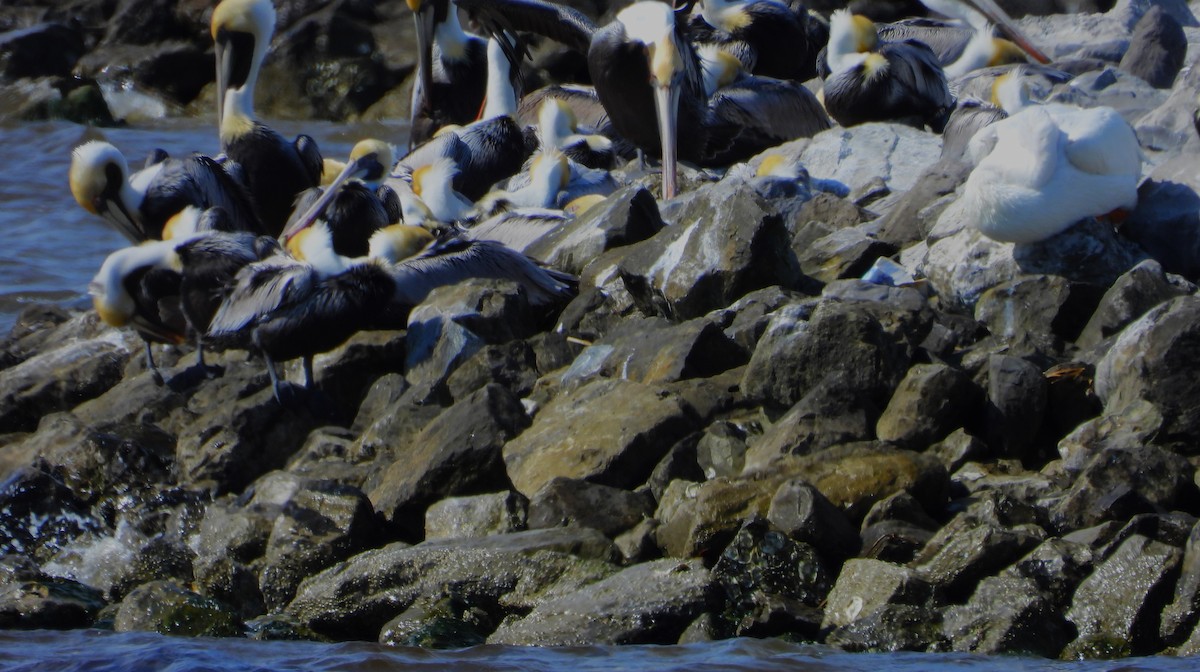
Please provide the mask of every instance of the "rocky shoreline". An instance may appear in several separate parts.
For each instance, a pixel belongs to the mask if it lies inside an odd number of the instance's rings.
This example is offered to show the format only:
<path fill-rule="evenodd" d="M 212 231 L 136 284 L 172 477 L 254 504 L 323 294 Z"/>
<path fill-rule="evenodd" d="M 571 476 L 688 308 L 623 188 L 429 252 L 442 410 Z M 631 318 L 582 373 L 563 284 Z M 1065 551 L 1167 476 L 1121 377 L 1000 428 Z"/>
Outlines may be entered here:
<path fill-rule="evenodd" d="M 25 311 L 0 351 L 0 627 L 145 629 L 169 634 L 368 641 L 435 647 L 696 642 L 738 636 L 817 641 L 851 650 L 971 651 L 1077 658 L 1200 653 L 1200 500 L 1196 473 L 1200 428 L 1200 313 L 1195 109 L 1200 72 L 1193 52 L 1172 89 L 1156 89 L 1115 65 L 1055 93 L 1061 99 L 1114 105 L 1138 131 L 1147 156 L 1139 207 L 1117 231 L 1108 221 L 1087 220 L 1040 244 L 1000 244 L 961 224 L 956 193 L 970 169 L 941 153 L 941 137 L 890 123 L 835 129 L 770 150 L 807 169 L 798 181 L 753 177 L 753 171 L 686 172 L 680 198 L 657 203 L 653 178 L 623 189 L 525 251 L 582 279 L 579 297 L 547 313 L 535 311 L 514 284 L 476 281 L 437 290 L 411 314 L 406 330 L 364 332 L 315 361 L 319 391 L 292 406 L 276 403 L 262 365 L 240 350 L 209 357 L 224 373 L 211 381 L 189 375 L 190 350 L 156 349 L 169 382 L 160 387 L 146 370 L 137 336 L 101 325 L 95 315 L 39 306 Z M 1190 45 L 1200 44 L 1200 28 L 1185 3 L 1141 1 L 1082 17 L 1087 30 L 1128 46 L 1144 15 L 1177 15 Z M 1032 36 L 1066 50 L 1080 16 L 1025 19 Z M 405 67 L 374 48 L 363 57 L 399 80 Z M 329 26 L 359 6 L 351 2 L 328 6 Z M 311 16 L 285 23 L 283 45 Z"/>

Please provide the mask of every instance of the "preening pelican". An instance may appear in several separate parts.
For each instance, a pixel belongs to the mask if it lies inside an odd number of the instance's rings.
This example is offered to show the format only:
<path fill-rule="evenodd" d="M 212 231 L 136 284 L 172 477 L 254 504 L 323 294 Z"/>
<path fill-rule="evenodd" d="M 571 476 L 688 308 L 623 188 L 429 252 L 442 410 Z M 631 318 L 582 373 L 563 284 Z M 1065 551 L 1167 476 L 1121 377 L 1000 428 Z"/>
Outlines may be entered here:
<path fill-rule="evenodd" d="M 275 12 L 270 0 L 224 0 L 214 9 L 210 26 L 215 45 L 217 72 L 218 124 L 222 149 L 229 160 L 237 164 L 266 234 L 277 236 L 283 230 L 299 193 L 320 183 L 323 163 L 315 141 L 302 134 L 291 143 L 255 118 L 253 100 L 257 78 L 275 26 Z"/>
<path fill-rule="evenodd" d="M 260 226 L 244 188 L 227 174 L 223 167 L 210 158 L 199 154 L 193 154 L 182 159 L 171 158 L 161 151 L 155 153 L 146 167 L 130 175 L 126 157 L 114 146 L 104 141 L 89 141 L 74 149 L 69 175 L 70 189 L 77 202 L 88 211 L 101 216 L 132 243 L 162 239 L 164 227 L 170 219 L 189 205 L 202 209 L 221 207 L 239 229 L 259 232 Z"/>
<path fill-rule="evenodd" d="M 991 27 L 994 26 L 1009 37 L 1012 43 L 1039 63 L 1048 64 L 1051 60 L 1029 40 L 1015 25 L 1011 18 L 992 0 L 920 0 L 926 7 L 945 16 L 962 20 L 974 29 L 976 35 L 991 37 Z M 985 51 L 996 50 L 1012 54 L 1010 49 L 1002 43 L 984 47 L 982 36 L 979 43 L 975 46 L 976 53 L 975 58 L 979 58 Z M 973 67 L 985 67 L 982 63 Z M 1001 55 L 993 54 L 992 59 Z M 1000 63 L 990 63 L 995 66 Z"/>
<path fill-rule="evenodd" d="M 850 14 L 847 10 L 837 10 L 831 17 L 827 59 L 831 74 L 825 80 L 823 91 L 825 106 L 831 116 L 844 127 L 871 121 L 894 121 L 920 127 L 927 125 L 939 132 L 954 104 L 944 73 L 933 52 L 923 43 L 912 40 L 880 43 L 873 22 L 863 16 Z"/>
<path fill-rule="evenodd" d="M 811 46 L 807 11 L 802 7 L 796 10 L 777 0 L 699 0 L 700 13 L 693 12 L 688 26 L 689 34 L 697 45 L 714 45 L 733 55 L 747 72 L 760 76 L 803 81 L 816 75 L 815 64 L 816 51 Z"/>
<path fill-rule="evenodd" d="M 965 184 L 961 197 L 972 225 L 989 237 L 1003 242 L 1032 243 L 1053 236 L 1085 217 L 1102 215 L 1118 209 L 1135 207 L 1141 159 L 1137 138 L 1130 126 L 1111 107 L 1084 109 L 1061 105 L 1033 105 L 980 131 L 969 143 L 968 154 L 978 162 Z"/>
<path fill-rule="evenodd" d="M 407 0 L 408 7 L 413 11 L 416 25 L 418 63 L 411 104 L 412 118 L 409 149 L 430 139 L 437 130 L 447 125 L 464 125 L 478 118 L 483 105 L 487 80 L 487 57 L 484 39 L 464 31 L 459 20 L 457 6 L 450 0 Z"/>

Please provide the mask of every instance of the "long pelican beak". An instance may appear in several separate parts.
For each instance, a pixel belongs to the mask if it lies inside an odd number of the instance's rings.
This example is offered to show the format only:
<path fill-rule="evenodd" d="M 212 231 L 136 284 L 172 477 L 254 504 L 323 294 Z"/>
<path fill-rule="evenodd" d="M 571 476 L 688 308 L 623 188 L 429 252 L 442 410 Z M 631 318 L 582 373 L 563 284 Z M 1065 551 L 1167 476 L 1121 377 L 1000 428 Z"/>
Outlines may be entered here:
<path fill-rule="evenodd" d="M 653 46 L 650 60 L 651 84 L 654 90 L 656 113 L 661 145 L 662 164 L 663 198 L 667 200 L 674 198 L 677 192 L 677 123 L 681 84 L 678 79 L 682 71 L 682 65 L 673 33 L 668 33 L 662 40 Z"/>
<path fill-rule="evenodd" d="M 106 199 L 98 206 L 97 210 L 106 214 L 122 235 L 136 244 L 142 242 L 143 238 L 141 229 L 121 198 Z"/>
<path fill-rule="evenodd" d="M 408 6 L 414 13 L 414 20 L 416 32 L 418 65 L 417 70 L 418 79 L 416 84 L 420 89 L 422 95 L 421 99 L 426 107 L 430 102 L 430 97 L 432 90 L 432 51 L 433 37 L 435 25 L 434 7 L 431 3 L 418 0 L 408 0 Z M 410 121 L 410 132 L 419 113 L 423 111 L 415 104 L 419 98 L 414 93 Z M 413 147 L 412 138 L 410 133 L 409 149 Z"/>
<path fill-rule="evenodd" d="M 229 43 L 225 40 L 217 40 L 214 45 L 216 68 L 216 81 L 217 93 L 216 97 L 217 111 L 217 129 L 221 130 L 224 114 L 224 104 L 230 77 L 230 61 L 228 53 Z"/>
<path fill-rule="evenodd" d="M 135 315 L 130 319 L 129 324 L 138 330 L 151 335 L 167 343 L 178 345 L 185 343 L 187 339 L 186 335 L 172 330 L 167 329 L 160 325 L 155 324 L 141 316 Z"/>
<path fill-rule="evenodd" d="M 315 203 L 299 217 L 290 223 L 280 235 L 280 241 L 286 245 L 289 240 L 300 231 L 312 225 L 321 215 L 336 196 L 341 185 L 351 178 L 364 178 L 378 163 L 373 153 L 363 157 L 349 161 L 339 174 L 332 181 Z"/>
<path fill-rule="evenodd" d="M 961 0 L 962 3 L 983 15 L 994 25 L 1000 28 L 1004 34 L 1038 62 L 1044 64 L 1051 63 L 1050 58 L 1032 44 L 1024 34 L 1020 32 L 1010 17 L 992 0 Z"/>

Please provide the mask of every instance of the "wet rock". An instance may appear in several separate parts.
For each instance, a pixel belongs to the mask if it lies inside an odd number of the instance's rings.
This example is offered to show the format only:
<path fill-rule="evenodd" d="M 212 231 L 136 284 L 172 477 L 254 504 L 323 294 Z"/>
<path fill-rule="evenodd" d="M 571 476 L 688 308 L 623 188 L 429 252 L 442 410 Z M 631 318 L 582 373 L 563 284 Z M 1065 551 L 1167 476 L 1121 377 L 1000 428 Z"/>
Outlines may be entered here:
<path fill-rule="evenodd" d="M 598 380 L 556 398 L 538 413 L 531 427 L 504 446 L 503 455 L 509 476 L 519 493 L 531 496 L 553 478 L 560 476 L 583 479 L 615 487 L 634 487 L 643 483 L 669 448 L 694 427 L 689 410 L 677 396 L 660 394 L 650 386 L 624 380 Z"/>
<path fill-rule="evenodd" d="M 1007 346 L 1007 354 L 1018 356 L 1037 355 L 1053 355 L 1063 351 L 1064 343 L 1076 340 L 1083 325 L 1101 300 L 1102 288 L 1070 281 L 1062 277 L 1041 275 L 1031 275 L 1018 277 L 990 288 L 981 295 L 975 306 L 975 318 L 986 326 L 989 332 Z"/>
<path fill-rule="evenodd" d="M 88 501 L 83 500 L 39 464 L 21 468 L 9 474 L 0 485 L 0 511 L 5 512 L 0 518 L 0 553 L 26 555 L 33 557 L 51 557 L 64 545 L 86 531 L 99 529 L 102 525 L 92 514 Z"/>
<path fill-rule="evenodd" d="M 659 560 L 636 565 L 578 590 L 538 604 L 527 617 L 502 624 L 487 640 L 492 644 L 562 646 L 590 644 L 673 644 L 696 617 L 716 605 L 715 592 L 710 574 L 699 561 Z"/>
<path fill-rule="evenodd" d="M 933 536 L 933 532 L 919 526 L 900 520 L 886 520 L 864 526 L 860 536 L 861 546 L 860 557 L 899 564 L 907 564 L 913 560 Z"/>
<path fill-rule="evenodd" d="M 222 500 L 209 505 L 196 532 L 188 542 L 195 555 L 193 569 L 196 587 L 204 594 L 232 607 L 243 617 L 252 617 L 264 613 L 266 609 L 259 581 L 258 571 L 279 510 L 266 511 L 259 507 L 240 507 L 231 502 Z"/>
<path fill-rule="evenodd" d="M 1170 89 L 1184 63 L 1188 43 L 1181 24 L 1160 6 L 1155 5 L 1149 9 L 1136 24 L 1128 49 L 1120 62 L 1121 69 L 1142 79 L 1156 88 Z"/>
<path fill-rule="evenodd" d="M 849 651 L 891 652 L 902 651 L 921 651 L 939 649 L 942 638 L 938 629 L 940 616 L 929 607 L 904 604 L 887 604 L 865 616 L 835 629 L 826 636 L 825 643 Z"/>
<path fill-rule="evenodd" d="M 194 593 L 171 581 L 155 581 L 136 588 L 122 601 L 115 617 L 114 628 L 117 632 L 156 632 L 166 635 L 187 636 L 228 637 L 241 636 L 243 628 L 240 619 L 213 600 Z"/>
<path fill-rule="evenodd" d="M 776 490 L 767 513 L 767 521 L 790 538 L 812 546 L 831 562 L 839 562 L 858 553 L 862 541 L 846 516 L 814 487 L 801 480 L 787 480 Z"/>
<path fill-rule="evenodd" d="M 586 265 L 607 250 L 639 242 L 655 235 L 664 225 L 653 195 L 642 186 L 630 186 L 617 191 L 575 219 L 545 235 L 524 251 L 528 254 L 557 269 L 574 274 L 580 273 Z"/>
<path fill-rule="evenodd" d="M 944 438 L 978 407 L 981 392 L 961 370 L 942 364 L 915 364 L 900 382 L 875 426 L 875 433 L 878 438 L 908 448 L 921 450 Z"/>
<path fill-rule="evenodd" d="M 611 538 L 631 528 L 653 513 L 653 504 L 649 499 L 633 492 L 580 480 L 565 478 L 554 478 L 530 498 L 527 525 L 532 529 L 577 525 L 595 529 Z"/>
<path fill-rule="evenodd" d="M 192 561 L 194 553 L 181 543 L 162 536 L 149 537 L 132 524 L 122 519 L 114 531 L 103 530 L 83 535 L 64 547 L 44 568 L 55 575 L 74 579 L 102 592 L 103 597 L 112 602 L 119 602 L 135 587 L 157 579 L 170 579 L 189 583 L 193 578 Z"/>
<path fill-rule="evenodd" d="M 130 356 L 131 346 L 123 335 L 111 330 L 106 337 L 65 343 L 61 347 L 39 354 L 0 372 L 0 431 L 4 432 L 33 430 L 42 416 L 52 412 L 69 410 L 80 403 L 95 398 L 121 381 L 122 371 Z"/>
<path fill-rule="evenodd" d="M 67 77 L 84 51 L 83 37 L 79 31 L 61 23 L 41 23 L 31 27 L 0 33 L 0 71 L 6 80 L 11 81 L 18 79 L 51 76 Z"/>
<path fill-rule="evenodd" d="M 964 206 L 960 199 L 945 209 L 930 234 L 927 248 L 910 267 L 928 279 L 934 291 L 950 304 L 971 308 L 984 291 L 1025 274 L 1042 274 L 1060 276 L 1072 281 L 1106 287 L 1144 258 L 1146 253 L 1114 233 L 1111 225 L 1091 219 L 1085 219 L 1053 237 L 1037 243 L 1022 244 L 1002 243 L 990 239 L 964 223 L 967 219 L 960 210 Z"/>
<path fill-rule="evenodd" d="M 1164 643 L 1171 645 L 1181 644 L 1189 632 L 1193 632 L 1200 614 L 1200 525 L 1193 525 L 1184 547 L 1180 576 L 1175 586 L 1173 599 L 1163 612 L 1160 633 Z"/>
<path fill-rule="evenodd" d="M 829 591 L 832 580 L 813 547 L 805 543 L 795 541 L 760 518 L 752 518 L 745 523 L 722 553 L 712 571 L 713 576 L 725 593 L 726 605 L 723 616 L 735 636 L 768 636 L 789 635 L 801 637 L 814 637 L 819 626 L 819 613 L 814 609 Z"/>
<path fill-rule="evenodd" d="M 1004 578 L 1020 578 L 1032 580 L 1053 608 L 1061 610 L 1067 604 L 1078 585 L 1092 570 L 1094 553 L 1089 546 L 1059 538 L 1052 538 L 1045 541 L 1025 556 L 1001 572 L 1000 576 Z"/>
<path fill-rule="evenodd" d="M 366 496 L 355 488 L 299 478 L 290 474 L 277 473 L 258 480 L 250 506 L 278 511 L 266 542 L 260 577 L 260 585 L 266 606 L 271 612 L 280 610 L 291 600 L 299 583 L 312 574 L 369 546 L 376 536 L 374 515 Z"/>
<path fill-rule="evenodd" d="M 787 250 L 788 235 L 778 214 L 747 185 L 723 182 L 685 194 L 677 213 L 667 218 L 674 223 L 650 239 L 630 248 L 620 263 L 620 276 L 638 308 L 647 315 L 661 315 L 674 319 L 689 319 L 726 306 L 752 290 L 774 285 L 793 287 L 799 282 L 799 270 Z"/>
<path fill-rule="evenodd" d="M 1043 541 L 1045 533 L 1035 526 L 1001 526 L 977 519 L 968 513 L 958 515 L 932 537 L 912 563 L 933 586 L 952 601 L 961 601 L 971 594 L 980 580 L 996 573 L 1029 552 Z"/>
<path fill-rule="evenodd" d="M 485 609 L 497 619 L 509 613 L 530 611 L 548 593 L 565 594 L 612 574 L 615 569 L 605 561 L 613 556 L 612 544 L 596 531 L 583 528 L 556 528 L 491 536 L 478 539 L 442 540 L 411 546 L 399 542 L 359 554 L 305 580 L 286 612 L 317 632 L 336 638 L 358 639 L 375 637 L 386 623 L 423 597 L 437 599 L 449 584 L 461 586 L 459 594 L 467 603 Z"/>
<path fill-rule="evenodd" d="M 1085 348 L 1092 347 L 1121 330 L 1151 309 L 1172 298 L 1195 292 L 1195 286 L 1178 276 L 1166 274 L 1160 264 L 1152 259 L 1140 263 L 1123 275 L 1106 291 L 1099 304 L 1076 341 L 1079 346 Z"/>
<path fill-rule="evenodd" d="M 493 491 L 507 487 L 508 483 L 501 452 L 503 445 L 522 431 L 529 421 L 519 400 L 503 387 L 493 384 L 485 387 L 448 409 L 428 424 L 370 490 L 371 501 L 386 520 L 411 534 L 420 535 L 426 507 L 443 497 Z"/>
<path fill-rule="evenodd" d="M 1190 361 L 1197 340 L 1193 334 L 1200 326 L 1196 319 L 1200 312 L 1200 298 L 1185 296 L 1168 301 L 1151 310 L 1124 329 L 1113 345 L 1096 366 L 1096 392 L 1104 403 L 1105 415 L 1123 415 L 1142 401 L 1147 403 L 1162 417 L 1156 441 L 1165 444 L 1186 440 L 1184 436 L 1193 436 L 1200 427 L 1200 381 L 1178 362 Z"/>
<path fill-rule="evenodd" d="M 1071 638 L 1069 628 L 1052 600 L 1047 597 L 1033 580 L 1013 577 L 989 577 L 982 581 L 965 605 L 948 607 L 943 616 L 942 631 L 956 651 L 986 654 L 1009 653 L 1056 657 Z"/>
<path fill-rule="evenodd" d="M 0 557 L 0 626 L 9 629 L 68 629 L 89 627 L 106 604 L 100 591 L 73 580 L 46 575 L 33 562 L 22 556 L 8 555 Z"/>
<path fill-rule="evenodd" d="M 909 350 L 903 339 L 891 332 L 860 303 L 831 302 L 821 303 L 809 318 L 805 309 L 784 307 L 777 312 L 755 350 L 748 365 L 742 388 L 748 398 L 763 401 L 778 411 L 788 408 L 801 399 L 823 379 L 828 379 L 833 388 L 858 395 L 865 401 L 880 407 L 903 376 L 909 362 Z"/>
<path fill-rule="evenodd" d="M 833 128 L 814 136 L 801 155 L 801 161 L 813 178 L 829 180 L 843 184 L 851 190 L 860 189 L 878 177 L 891 192 L 904 192 L 914 187 L 921 172 L 913 168 L 928 166 L 938 160 L 941 149 L 941 137 L 900 124 L 870 123 L 856 126 L 850 129 Z"/>
<path fill-rule="evenodd" d="M 484 644 L 486 637 L 495 627 L 486 611 L 472 605 L 450 590 L 449 594 L 438 599 L 421 600 L 384 625 L 379 637 L 379 643 L 392 646 L 420 647 L 430 649 L 457 649 Z"/>
<path fill-rule="evenodd" d="M 871 439 L 874 434 L 874 425 L 880 414 L 879 409 L 856 390 L 840 388 L 842 381 L 834 377 L 821 379 L 791 408 L 750 445 L 745 458 L 745 469 L 756 470 L 768 468 L 772 461 L 782 456 L 811 454 L 838 444 Z"/>
<path fill-rule="evenodd" d="M 330 641 L 317 633 L 296 622 L 293 618 L 280 614 L 268 614 L 246 621 L 245 626 L 247 639 L 259 641 Z"/>
<path fill-rule="evenodd" d="M 1064 655 L 1084 657 L 1111 657 L 1115 655 L 1143 655 L 1161 650 L 1160 630 L 1161 614 L 1171 598 L 1171 589 L 1178 575 L 1183 554 L 1181 550 L 1136 534 L 1124 542 L 1106 559 L 1097 564 L 1095 571 L 1082 582 L 1076 591 L 1065 617 L 1078 629 L 1078 638 L 1069 645 Z"/>
<path fill-rule="evenodd" d="M 931 586 L 913 569 L 873 559 L 850 559 L 844 564 L 827 598 L 822 629 L 837 628 L 869 617 L 891 605 L 927 606 L 933 598 Z"/>
<path fill-rule="evenodd" d="M 988 358 L 985 370 L 987 379 L 984 425 L 984 438 L 996 456 L 1019 459 L 1032 463 L 1038 456 L 1040 448 L 1033 440 L 1042 424 L 1047 404 L 1047 382 L 1038 367 L 1020 358 L 1003 355 L 993 355 Z"/>
<path fill-rule="evenodd" d="M 454 538 L 472 538 L 520 531 L 526 529 L 528 501 L 517 492 L 507 491 L 488 494 L 459 497 L 448 497 L 430 506 L 425 512 L 425 536 L 427 540 Z"/>

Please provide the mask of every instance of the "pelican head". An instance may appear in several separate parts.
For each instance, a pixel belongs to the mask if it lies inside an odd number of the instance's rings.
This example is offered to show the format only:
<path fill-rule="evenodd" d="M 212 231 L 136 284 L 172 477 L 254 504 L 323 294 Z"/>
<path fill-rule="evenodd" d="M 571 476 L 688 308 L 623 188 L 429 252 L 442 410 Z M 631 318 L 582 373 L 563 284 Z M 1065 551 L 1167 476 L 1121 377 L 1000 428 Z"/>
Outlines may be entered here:
<path fill-rule="evenodd" d="M 118 250 L 106 258 L 97 274 L 89 285 L 89 293 L 92 297 L 94 307 L 102 321 L 113 327 L 133 326 L 166 342 L 181 343 L 186 339 L 184 335 L 166 330 L 138 315 L 136 302 L 125 286 L 126 279 L 131 273 L 147 267 L 168 268 L 178 268 L 180 263 L 175 250 L 177 243 L 168 241 L 151 241 Z"/>
<path fill-rule="evenodd" d="M 429 164 L 418 167 L 412 172 L 412 191 L 428 208 L 434 217 L 441 222 L 454 222 L 462 218 L 470 209 L 472 204 L 454 190 L 452 182 L 459 171 L 458 165 L 450 157 L 442 157 Z"/>
<path fill-rule="evenodd" d="M 561 148 L 563 140 L 576 132 L 577 122 L 573 109 L 564 101 L 556 98 L 548 97 L 540 105 L 538 119 L 538 125 L 539 133 L 543 147 Z"/>
<path fill-rule="evenodd" d="M 991 92 L 991 103 L 1011 115 L 1029 106 L 1032 102 L 1028 83 L 1017 70 L 1012 70 L 996 78 L 992 85 Z"/>
<path fill-rule="evenodd" d="M 675 31 L 675 14 L 670 4 L 652 0 L 644 0 L 628 6 L 617 14 L 616 19 L 621 24 L 629 38 L 644 45 L 648 60 L 651 86 L 654 92 L 656 113 L 661 144 L 663 180 L 663 198 L 668 199 L 675 197 L 677 189 L 677 127 L 678 109 L 684 71 L 684 64 Z"/>
<path fill-rule="evenodd" d="M 971 26 L 978 32 L 990 31 L 989 24 L 996 26 L 1012 39 L 1019 47 L 1031 57 L 1042 64 L 1050 63 L 1050 59 L 1030 42 L 1016 27 L 1012 20 L 1003 9 L 992 0 L 920 0 L 927 8 L 948 17 L 962 20 Z"/>
<path fill-rule="evenodd" d="M 389 263 L 394 263 L 413 256 L 422 250 L 435 240 L 433 234 L 423 227 L 418 225 L 404 224 L 394 224 L 378 230 L 370 237 L 368 256 L 373 259 L 383 260 Z"/>
<path fill-rule="evenodd" d="M 742 64 L 735 56 L 723 50 L 717 44 L 703 44 L 697 50 L 703 74 L 705 94 L 710 96 L 717 90 L 734 82 L 741 72 Z"/>
<path fill-rule="evenodd" d="M 129 172 L 127 162 L 123 154 L 114 146 L 104 141 L 90 141 L 74 149 L 69 174 L 69 186 L 76 201 L 87 211 L 105 218 L 121 233 L 133 243 L 139 243 L 144 239 L 136 216 L 143 197 L 128 183 Z"/>
<path fill-rule="evenodd" d="M 389 143 L 375 139 L 364 139 L 355 144 L 350 154 L 349 161 L 341 165 L 340 171 L 328 184 L 319 199 L 302 215 L 291 222 L 279 236 L 285 242 L 289 241 L 296 233 L 312 225 L 323 213 L 336 196 L 340 187 L 348 180 L 355 179 L 372 182 L 377 182 L 385 177 L 393 162 L 394 151 Z"/>
<path fill-rule="evenodd" d="M 701 13 L 704 19 L 709 25 L 720 28 L 728 32 L 745 27 L 753 20 L 744 7 L 749 4 L 747 0 L 701 0 Z"/>
<path fill-rule="evenodd" d="M 287 240 L 286 247 L 287 251 L 296 259 L 310 264 L 320 273 L 326 275 L 333 275 L 346 270 L 349 260 L 334 251 L 331 232 L 323 222 L 318 222 L 300 231 Z"/>
<path fill-rule="evenodd" d="M 229 139 L 249 131 L 253 124 L 253 97 L 258 74 L 274 31 L 276 16 L 271 0 L 223 0 L 213 11 L 210 28 L 215 45 L 217 76 L 218 124 L 223 144 Z"/>
<path fill-rule="evenodd" d="M 827 62 L 832 72 L 836 74 L 865 61 L 862 55 L 874 50 L 878 45 L 878 34 L 874 23 L 867 17 L 851 13 L 846 10 L 837 10 L 830 16 L 830 35 L 827 52 Z"/>

